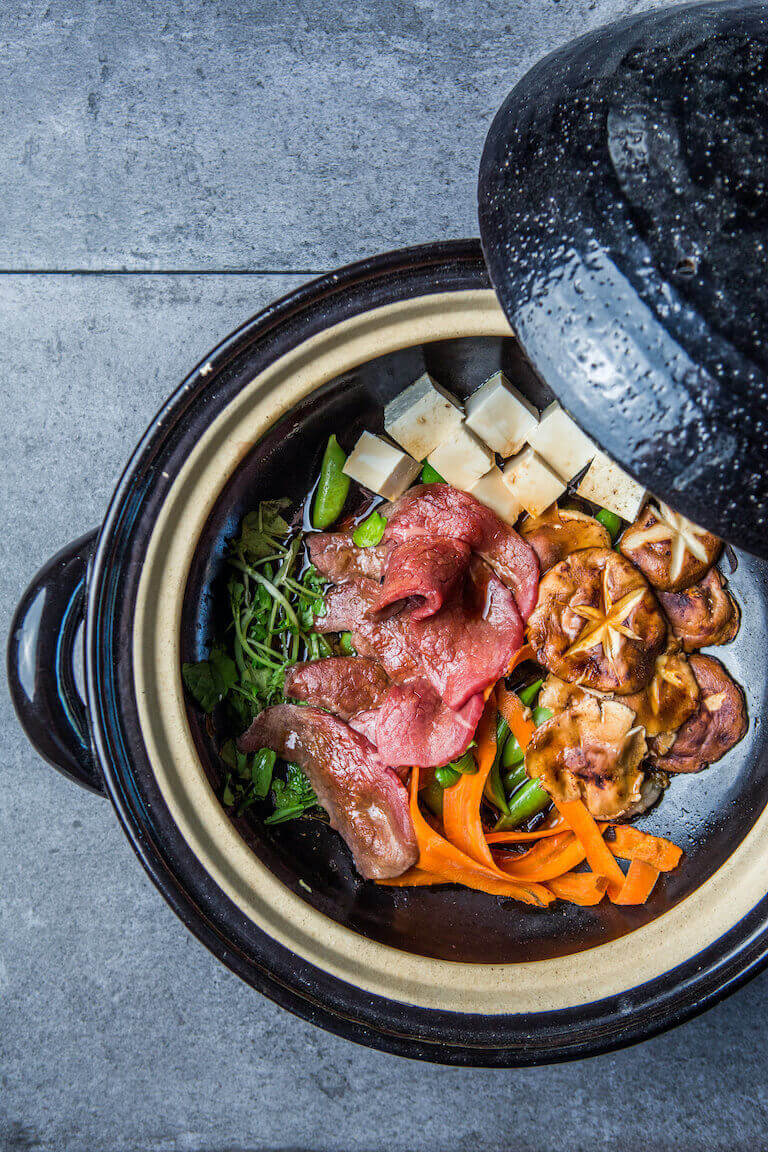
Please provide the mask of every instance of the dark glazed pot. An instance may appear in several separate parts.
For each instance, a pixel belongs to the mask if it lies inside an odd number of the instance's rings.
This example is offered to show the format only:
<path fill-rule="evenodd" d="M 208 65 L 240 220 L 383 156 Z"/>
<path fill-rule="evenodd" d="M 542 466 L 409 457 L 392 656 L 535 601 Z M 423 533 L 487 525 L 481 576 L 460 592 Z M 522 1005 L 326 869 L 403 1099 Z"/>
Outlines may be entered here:
<path fill-rule="evenodd" d="M 509 320 L 534 364 L 565 406 L 596 442 L 645 486 L 698 523 L 768 559 L 768 74 L 768 7 L 765 3 L 718 2 L 668 8 L 610 25 L 577 40 L 535 65 L 510 93 L 488 133 L 479 179 L 480 228 L 490 275 Z"/>
<path fill-rule="evenodd" d="M 768 857 L 768 749 L 763 725 L 707 776 L 706 790 L 692 777 L 675 782 L 654 827 L 683 838 L 688 863 L 643 909 L 555 910 L 539 914 L 465 889 L 379 890 L 358 880 L 340 843 L 324 829 L 270 834 L 257 825 L 234 828 L 215 797 L 215 751 L 199 717 L 185 707 L 179 672 L 180 659 L 201 654 L 216 628 L 216 597 L 224 543 L 243 511 L 262 496 L 303 491 L 330 427 L 350 436 L 380 418 L 381 402 L 426 366 L 461 394 L 497 367 L 504 367 L 540 405 L 551 395 L 524 359 L 490 287 L 478 243 L 456 242 L 380 256 L 317 281 L 270 307 L 228 338 L 185 380 L 150 427 L 127 467 L 98 535 L 83 538 L 43 568 L 19 606 L 9 644 L 9 680 L 22 723 L 39 752 L 80 783 L 107 793 L 140 860 L 173 909 L 214 954 L 251 985 L 304 1018 L 361 1043 L 416 1058 L 461 1065 L 511 1066 L 564 1060 L 632 1043 L 701 1011 L 762 967 L 768 958 L 768 909 L 763 878 Z M 731 581 L 749 624 L 728 652 L 728 666 L 748 690 L 751 715 L 763 714 L 767 702 L 768 586 L 764 566 L 744 554 Z M 71 666 L 78 623 L 84 613 L 86 706 L 79 699 Z"/>

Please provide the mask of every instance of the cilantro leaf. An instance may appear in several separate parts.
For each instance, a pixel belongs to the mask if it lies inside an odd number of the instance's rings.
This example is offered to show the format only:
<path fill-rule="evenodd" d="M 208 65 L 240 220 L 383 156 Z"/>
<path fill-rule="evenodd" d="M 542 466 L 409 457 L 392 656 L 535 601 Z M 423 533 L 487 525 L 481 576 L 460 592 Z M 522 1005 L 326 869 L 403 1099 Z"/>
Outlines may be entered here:
<path fill-rule="evenodd" d="M 187 689 L 203 710 L 208 714 L 226 696 L 238 678 L 235 662 L 220 649 L 214 649 L 209 659 L 194 663 L 185 663 L 182 667 L 183 680 Z"/>

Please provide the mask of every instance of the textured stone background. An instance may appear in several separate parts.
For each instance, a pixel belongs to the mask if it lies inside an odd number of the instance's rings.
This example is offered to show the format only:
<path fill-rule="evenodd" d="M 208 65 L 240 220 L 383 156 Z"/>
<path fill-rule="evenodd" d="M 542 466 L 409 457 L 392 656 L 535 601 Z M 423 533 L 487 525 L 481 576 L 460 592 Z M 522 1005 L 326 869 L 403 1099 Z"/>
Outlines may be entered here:
<path fill-rule="evenodd" d="M 0 470 L 0 623 L 5 634 L 13 606 L 35 568 L 65 542 L 98 522 L 126 456 L 165 395 L 208 347 L 247 316 L 315 271 L 385 248 L 474 232 L 476 163 L 490 118 L 509 86 L 539 56 L 582 30 L 644 6 L 622 0 L 425 0 L 409 4 L 388 0 L 4 0 L 0 9 L 0 383 L 3 466 Z M 525 1150 L 753 1149 L 764 1146 L 768 1110 L 763 1019 L 768 1002 L 765 976 L 701 1019 L 633 1050 L 579 1064 L 518 1072 L 460 1071 L 417 1065 L 347 1044 L 282 1013 L 232 977 L 184 930 L 145 878 L 107 804 L 81 792 L 38 761 L 22 737 L 5 692 L 0 695 L 0 1149 L 54 1152 L 483 1152 Z"/>

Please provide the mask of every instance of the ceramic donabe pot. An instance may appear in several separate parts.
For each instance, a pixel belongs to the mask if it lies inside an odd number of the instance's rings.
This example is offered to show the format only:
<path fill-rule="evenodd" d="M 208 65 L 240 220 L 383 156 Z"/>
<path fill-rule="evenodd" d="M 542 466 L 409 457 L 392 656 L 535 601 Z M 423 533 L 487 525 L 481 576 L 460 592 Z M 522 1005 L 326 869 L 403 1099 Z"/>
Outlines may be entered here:
<path fill-rule="evenodd" d="M 764 964 L 767 956 L 768 772 L 765 726 L 752 726 L 746 740 L 705 777 L 678 778 L 650 825 L 686 848 L 684 865 L 658 885 L 647 907 L 532 910 L 467 889 L 382 889 L 359 879 L 339 838 L 317 821 L 273 828 L 230 821 L 216 796 L 217 768 L 213 738 L 183 696 L 180 663 L 203 656 L 216 630 L 223 551 L 241 516 L 262 497 L 306 492 L 331 429 L 348 449 L 362 427 L 380 427 L 383 403 L 425 368 L 462 396 L 501 366 L 541 405 L 550 397 L 523 357 L 487 280 L 479 244 L 459 241 L 385 255 L 316 281 L 269 308 L 227 339 L 187 378 L 155 420 L 129 463 L 99 533 L 81 539 L 42 569 L 18 609 L 8 650 L 11 687 L 22 722 L 39 752 L 83 785 L 107 793 L 138 856 L 173 909 L 213 953 L 250 984 L 293 1012 L 350 1039 L 407 1056 L 463 1065 L 521 1065 L 567 1059 L 627 1044 L 676 1023 L 718 999 Z M 768 688 L 762 655 L 768 645 L 768 587 L 761 563 L 743 554 L 731 581 L 748 623 L 729 650 L 728 667 L 746 688 L 752 717 L 764 710 Z M 86 704 L 79 700 L 72 665 L 77 625 L 84 615 Z"/>

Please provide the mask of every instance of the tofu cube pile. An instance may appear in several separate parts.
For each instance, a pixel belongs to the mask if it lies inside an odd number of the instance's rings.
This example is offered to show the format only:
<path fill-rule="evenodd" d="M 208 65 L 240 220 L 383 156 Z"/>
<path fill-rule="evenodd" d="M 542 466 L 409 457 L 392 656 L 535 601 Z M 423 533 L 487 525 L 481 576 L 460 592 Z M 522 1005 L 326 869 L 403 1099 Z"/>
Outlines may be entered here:
<path fill-rule="evenodd" d="M 394 500 L 410 486 L 426 460 L 452 486 L 469 493 L 512 525 L 523 511 L 537 517 L 564 493 L 568 484 L 584 471 L 576 493 L 632 522 L 644 504 L 646 491 L 599 450 L 555 401 L 541 413 L 498 371 L 468 397 L 465 407 L 426 372 L 387 405 L 384 416 L 386 438 L 364 431 L 344 465 L 344 473 L 386 499 Z"/>

